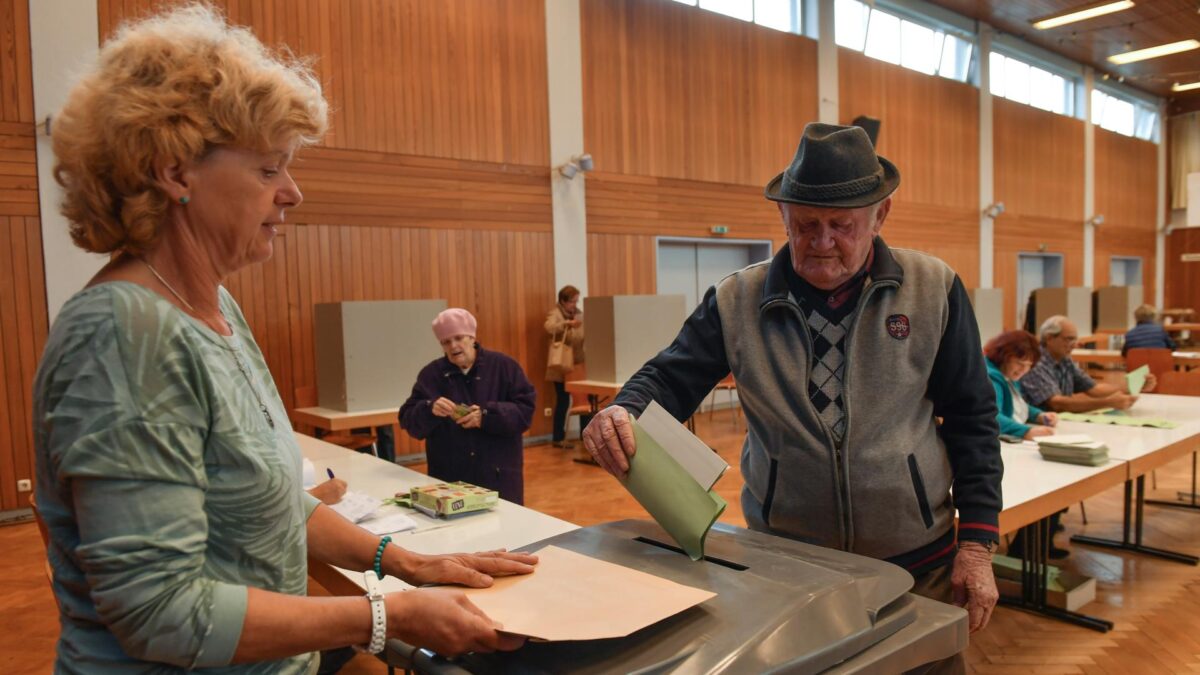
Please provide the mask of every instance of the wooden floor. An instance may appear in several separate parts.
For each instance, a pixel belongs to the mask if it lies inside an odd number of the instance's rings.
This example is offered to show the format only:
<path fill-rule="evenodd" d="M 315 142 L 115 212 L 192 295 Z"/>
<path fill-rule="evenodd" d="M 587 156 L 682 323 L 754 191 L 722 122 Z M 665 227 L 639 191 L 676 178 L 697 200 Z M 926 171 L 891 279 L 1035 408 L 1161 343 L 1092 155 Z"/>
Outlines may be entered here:
<path fill-rule="evenodd" d="M 1074 545 L 1067 566 L 1097 578 L 1097 600 L 1082 611 L 1114 621 L 1117 629 L 1105 635 L 1006 608 L 998 608 L 987 631 L 972 637 L 967 656 L 973 673 L 1080 673 L 1099 674 L 1200 672 L 1200 568 L 1134 555 L 1123 555 Z M 28 524 L 0 528 L 4 573 L 0 578 L 0 675 L 50 673 L 58 618 L 42 571 L 43 555 L 35 526 Z M 645 515 L 619 485 L 597 468 L 571 462 L 571 454 L 544 445 L 526 451 L 526 493 L 529 507 L 583 525 Z M 737 497 L 742 482 L 737 467 L 744 425 L 735 430 L 730 411 L 718 411 L 710 425 L 706 415 L 699 418 L 698 433 L 735 468 L 717 484 L 730 506 L 721 521 L 743 525 Z M 1200 512 L 1147 506 L 1146 544 L 1200 555 Z M 1089 525 L 1083 526 L 1077 506 L 1064 519 L 1068 534 L 1083 532 L 1109 537 L 1120 535 L 1121 489 L 1116 488 L 1086 502 Z M 1191 486 L 1190 458 L 1157 471 L 1158 494 L 1165 497 Z M 342 673 L 353 674 L 386 672 L 378 662 L 360 654 Z"/>

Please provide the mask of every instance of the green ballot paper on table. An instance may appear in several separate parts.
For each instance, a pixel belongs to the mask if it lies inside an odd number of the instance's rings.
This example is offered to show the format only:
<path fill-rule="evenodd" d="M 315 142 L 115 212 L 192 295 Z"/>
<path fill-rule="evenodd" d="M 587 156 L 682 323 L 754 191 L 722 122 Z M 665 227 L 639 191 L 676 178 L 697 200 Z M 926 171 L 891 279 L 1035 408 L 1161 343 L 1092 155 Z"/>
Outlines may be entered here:
<path fill-rule="evenodd" d="M 711 527 L 728 505 L 711 487 L 728 466 L 710 449 L 675 420 L 655 402 L 651 402 L 640 418 L 632 423 L 636 441 L 636 452 L 630 462 L 630 469 L 623 483 L 628 490 L 657 522 L 693 560 L 700 560 L 703 556 L 705 538 Z"/>
<path fill-rule="evenodd" d="M 1148 365 L 1143 365 L 1138 368 L 1127 373 L 1126 377 L 1129 394 L 1137 397 L 1143 390 L 1148 375 L 1150 371 Z"/>

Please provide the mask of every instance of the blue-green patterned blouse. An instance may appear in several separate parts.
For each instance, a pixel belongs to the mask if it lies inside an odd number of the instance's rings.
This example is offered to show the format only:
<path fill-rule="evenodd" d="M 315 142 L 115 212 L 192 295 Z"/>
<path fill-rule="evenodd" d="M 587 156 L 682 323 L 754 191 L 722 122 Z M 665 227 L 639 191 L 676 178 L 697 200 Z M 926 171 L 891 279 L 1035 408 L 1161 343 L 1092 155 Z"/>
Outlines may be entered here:
<path fill-rule="evenodd" d="M 301 456 L 272 377 L 235 301 L 221 288 L 220 305 L 235 335 L 221 337 L 147 288 L 128 282 L 107 282 L 79 292 L 66 304 L 54 322 L 36 378 L 34 415 L 38 506 L 50 530 L 49 555 L 62 622 L 56 673 L 175 673 L 190 669 L 219 673 L 306 673 L 316 666 L 313 654 L 269 663 L 229 665 L 242 631 L 248 586 L 296 595 L 306 594 L 306 520 L 318 502 L 301 490 Z"/>

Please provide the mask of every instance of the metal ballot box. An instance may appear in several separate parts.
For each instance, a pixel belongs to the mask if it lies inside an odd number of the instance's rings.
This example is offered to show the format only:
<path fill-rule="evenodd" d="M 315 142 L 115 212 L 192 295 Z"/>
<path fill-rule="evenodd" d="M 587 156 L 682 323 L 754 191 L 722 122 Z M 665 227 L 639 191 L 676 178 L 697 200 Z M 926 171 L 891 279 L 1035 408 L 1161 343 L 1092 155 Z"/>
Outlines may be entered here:
<path fill-rule="evenodd" d="M 812 673 L 899 672 L 954 655 L 967 647 L 968 620 L 965 610 L 910 594 L 913 578 L 900 567 L 876 560 L 718 523 L 707 537 L 705 559 L 694 562 L 652 521 L 628 520 L 574 530 L 523 548 L 532 552 L 549 544 L 717 593 L 717 597 L 624 638 L 577 642 L 531 643 L 512 653 L 466 656 L 452 663 L 422 650 L 411 655 L 412 666 L 420 672 L 444 674 L 482 673 Z"/>

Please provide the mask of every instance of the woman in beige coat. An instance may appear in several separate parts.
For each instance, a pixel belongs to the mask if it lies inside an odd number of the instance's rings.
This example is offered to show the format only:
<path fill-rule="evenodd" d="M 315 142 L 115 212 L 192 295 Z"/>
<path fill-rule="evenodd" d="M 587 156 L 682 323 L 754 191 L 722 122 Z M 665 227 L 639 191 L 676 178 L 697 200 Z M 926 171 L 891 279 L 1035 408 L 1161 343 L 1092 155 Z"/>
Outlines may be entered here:
<path fill-rule="evenodd" d="M 583 347 L 584 337 L 583 316 L 578 307 L 581 292 L 573 285 L 566 285 L 558 293 L 558 302 L 549 312 L 544 324 L 545 329 L 553 341 L 564 333 L 566 342 L 573 348 L 575 366 L 582 363 L 584 358 Z M 556 398 L 553 422 L 552 446 L 569 449 L 573 447 L 571 443 L 565 440 L 565 430 L 567 415 L 570 405 L 570 398 L 565 389 L 566 370 L 548 365 L 546 375 L 546 380 L 554 383 Z"/>

